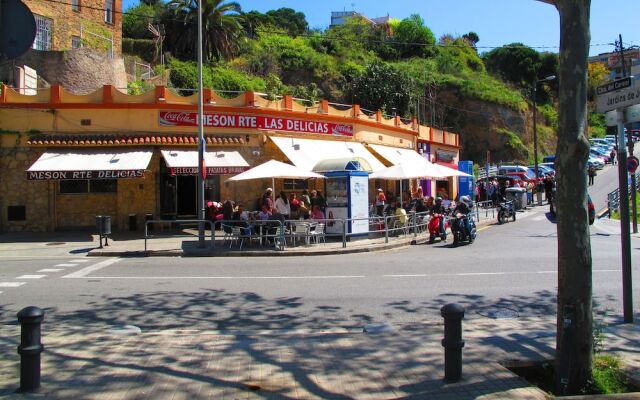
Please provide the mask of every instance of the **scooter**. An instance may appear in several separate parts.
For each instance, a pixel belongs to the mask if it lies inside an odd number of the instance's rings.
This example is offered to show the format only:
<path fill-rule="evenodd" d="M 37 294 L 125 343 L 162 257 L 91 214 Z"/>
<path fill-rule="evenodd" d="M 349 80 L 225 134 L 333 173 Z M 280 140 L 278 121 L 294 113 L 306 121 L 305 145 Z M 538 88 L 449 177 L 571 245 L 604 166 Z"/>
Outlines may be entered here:
<path fill-rule="evenodd" d="M 514 205 L 512 201 L 505 201 L 499 203 L 499 209 L 497 219 L 498 217 L 498 223 L 501 224 L 507 222 L 510 217 L 514 222 L 516 219 L 516 214 Z"/>
<path fill-rule="evenodd" d="M 437 214 L 432 214 L 431 218 L 428 224 L 428 229 L 430 234 L 429 241 L 430 244 L 434 243 L 436 237 L 440 237 L 441 241 L 446 241 L 447 236 L 446 231 L 448 227 L 448 221 L 444 215 L 435 213 Z M 442 218 L 445 218 L 444 223 L 444 231 L 440 232 L 440 222 Z"/>
<path fill-rule="evenodd" d="M 476 226 L 473 218 L 469 215 L 459 213 L 453 217 L 453 222 L 451 226 L 453 237 L 454 237 L 453 246 L 456 247 L 460 244 L 466 241 L 470 244 L 472 244 L 476 238 L 477 234 Z M 464 224 L 468 222 L 468 232 L 464 228 Z"/>

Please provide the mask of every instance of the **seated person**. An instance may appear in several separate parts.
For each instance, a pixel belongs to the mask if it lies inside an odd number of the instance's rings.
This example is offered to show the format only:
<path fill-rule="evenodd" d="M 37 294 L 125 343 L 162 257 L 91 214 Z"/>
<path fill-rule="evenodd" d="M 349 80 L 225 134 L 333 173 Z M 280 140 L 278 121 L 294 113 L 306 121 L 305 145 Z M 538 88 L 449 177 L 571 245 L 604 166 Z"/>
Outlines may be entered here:
<path fill-rule="evenodd" d="M 436 197 L 435 202 L 431 208 L 430 211 L 431 215 L 439 215 L 440 217 L 440 221 L 439 225 L 440 229 L 440 233 L 443 234 L 445 233 L 445 217 L 444 219 L 445 208 L 443 205 L 443 199 L 440 197 Z"/>
<path fill-rule="evenodd" d="M 401 225 L 406 225 L 407 219 L 407 214 L 405 209 L 401 207 L 399 200 L 396 204 L 395 211 L 395 215 L 398 221 Z"/>
<path fill-rule="evenodd" d="M 243 234 L 247 235 L 251 235 L 252 231 L 252 228 L 249 222 L 249 215 L 248 213 L 241 204 L 238 204 L 235 209 L 233 215 L 233 221 L 238 221 L 233 224 L 239 226 L 243 229 L 242 230 Z"/>
<path fill-rule="evenodd" d="M 325 215 L 324 214 L 318 205 L 314 205 L 312 211 L 310 215 L 310 219 L 315 220 L 323 220 L 325 219 Z"/>
<path fill-rule="evenodd" d="M 468 216 L 471 212 L 471 201 L 469 197 L 465 195 L 461 197 L 455 208 L 451 214 L 459 218 L 460 215 L 464 215 Z M 470 230 L 469 218 L 463 219 L 458 218 L 454 221 L 454 225 L 462 221 L 461 226 L 456 227 L 462 229 L 463 229 L 465 234 L 468 235 Z"/>
<path fill-rule="evenodd" d="M 263 204 L 262 207 L 261 211 L 257 214 L 257 219 L 261 221 L 265 221 L 270 219 L 271 215 L 271 214 L 269 211 L 269 207 L 267 204 Z"/>

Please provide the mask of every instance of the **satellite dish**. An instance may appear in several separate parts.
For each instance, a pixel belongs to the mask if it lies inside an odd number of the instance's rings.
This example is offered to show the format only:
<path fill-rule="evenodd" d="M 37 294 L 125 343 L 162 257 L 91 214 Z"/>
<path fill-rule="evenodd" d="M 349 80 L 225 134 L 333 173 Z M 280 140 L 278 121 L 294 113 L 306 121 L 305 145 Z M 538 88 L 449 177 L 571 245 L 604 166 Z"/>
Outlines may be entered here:
<path fill-rule="evenodd" d="M 19 0 L 0 0 L 0 55 L 8 59 L 13 59 L 25 53 L 32 45 L 36 35 L 36 24 L 34 16 L 29 8 Z"/>

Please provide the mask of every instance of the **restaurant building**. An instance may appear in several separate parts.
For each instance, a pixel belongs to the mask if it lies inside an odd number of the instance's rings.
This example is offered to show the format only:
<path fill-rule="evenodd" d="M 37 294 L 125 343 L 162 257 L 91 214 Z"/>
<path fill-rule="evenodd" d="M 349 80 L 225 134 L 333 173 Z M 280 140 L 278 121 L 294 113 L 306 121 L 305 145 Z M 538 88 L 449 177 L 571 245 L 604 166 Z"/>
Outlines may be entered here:
<path fill-rule="evenodd" d="M 142 229 L 144 218 L 183 219 L 196 217 L 197 155 L 197 95 L 184 97 L 165 87 L 158 87 L 141 95 L 127 95 L 109 86 L 83 96 L 68 93 L 58 85 L 29 96 L 20 94 L 4 85 L 0 97 L 0 166 L 4 174 L 0 178 L 0 231 L 46 231 L 94 227 L 96 215 L 110 215 L 115 229 Z M 322 160 L 356 158 L 373 171 L 395 164 L 417 153 L 431 161 L 454 167 L 458 161 L 459 139 L 457 134 L 438 130 L 396 117 L 387 120 L 380 112 L 368 116 L 357 106 L 333 105 L 324 100 L 307 107 L 289 96 L 271 100 L 265 95 L 252 92 L 239 93 L 235 98 L 224 98 L 206 88 L 203 93 L 206 152 L 205 197 L 207 201 L 233 200 L 252 209 L 258 196 L 271 184 L 271 180 L 226 182 L 230 177 L 271 159 L 288 162 L 309 170 Z M 403 188 L 420 184 L 427 194 L 441 193 L 452 198 L 456 195 L 457 180 L 451 179 L 442 181 L 423 180 L 403 183 Z M 300 193 L 303 188 L 323 190 L 324 181 L 307 180 L 275 180 L 275 191 Z M 370 180 L 369 194 L 372 200 L 377 187 L 385 188 L 388 193 L 398 193 L 398 182 Z"/>

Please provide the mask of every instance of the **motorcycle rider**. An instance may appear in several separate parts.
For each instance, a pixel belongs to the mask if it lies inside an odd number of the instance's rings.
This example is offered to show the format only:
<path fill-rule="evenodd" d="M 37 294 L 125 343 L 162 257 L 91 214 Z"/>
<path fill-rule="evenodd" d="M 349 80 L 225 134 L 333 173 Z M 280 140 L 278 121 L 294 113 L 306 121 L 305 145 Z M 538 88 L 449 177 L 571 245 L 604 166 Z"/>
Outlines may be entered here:
<path fill-rule="evenodd" d="M 437 215 L 440 217 L 439 225 L 440 229 L 440 235 L 444 235 L 445 233 L 445 220 L 444 218 L 445 208 L 442 203 L 442 198 L 437 196 L 433 205 L 429 211 L 432 216 Z"/>
<path fill-rule="evenodd" d="M 466 237 L 468 237 L 470 242 L 473 242 L 473 239 L 470 234 L 471 230 L 470 224 L 469 222 L 471 210 L 471 199 L 467 195 L 460 197 L 460 199 L 452 213 L 456 218 L 454 222 L 457 226 L 458 229 L 462 229 Z M 467 218 L 462 218 L 462 216 L 467 216 Z"/>

